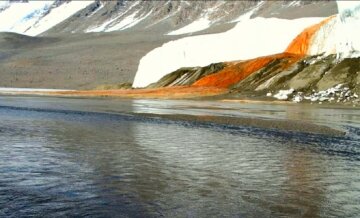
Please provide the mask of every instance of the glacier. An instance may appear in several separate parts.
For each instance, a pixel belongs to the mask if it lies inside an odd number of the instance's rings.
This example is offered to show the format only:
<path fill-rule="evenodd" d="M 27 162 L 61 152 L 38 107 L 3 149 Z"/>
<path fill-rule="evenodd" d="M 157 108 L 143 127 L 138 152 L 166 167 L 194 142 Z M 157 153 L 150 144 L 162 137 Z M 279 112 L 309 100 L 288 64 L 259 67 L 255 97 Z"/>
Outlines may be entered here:
<path fill-rule="evenodd" d="M 233 29 L 223 33 L 203 35 L 187 37 L 180 39 L 168 42 L 146 54 L 140 61 L 136 75 L 134 80 L 133 87 L 139 88 L 148 86 L 148 85 L 157 81 L 167 74 L 183 67 L 205 66 L 212 63 L 236 60 L 244 60 L 283 52 L 292 40 L 304 29 L 323 20 L 323 17 L 319 17 L 301 18 L 292 20 L 273 18 L 265 18 L 257 17 L 257 18 L 240 20 Z"/>
<path fill-rule="evenodd" d="M 360 55 L 360 1 L 337 1 L 338 10 L 338 14 L 332 18 L 329 22 L 325 23 L 314 35 L 311 43 L 310 48 L 307 54 L 310 55 L 325 54 L 323 55 L 336 54 L 338 59 L 351 58 L 359 57 Z"/>
<path fill-rule="evenodd" d="M 355 57 L 360 57 L 360 1 L 337 1 L 338 9 L 339 13 L 337 17 L 336 44 L 336 49 L 338 58 Z"/>
<path fill-rule="evenodd" d="M 182 67 L 187 67 L 204 66 L 212 63 L 237 60 L 244 60 L 277 53 L 285 51 L 286 46 L 300 33 L 306 28 L 324 20 L 324 18 L 315 17 L 290 20 L 271 18 L 259 18 L 250 19 L 251 11 L 236 21 L 239 23 L 232 29 L 224 33 L 207 35 L 202 35 L 184 38 L 166 43 L 160 47 L 153 50 L 144 56 L 140 61 L 136 75 L 134 80 L 133 87 L 138 88 L 145 87 L 157 81 L 167 74 L 176 70 Z M 328 22 L 325 22 L 313 36 L 307 54 L 312 55 L 325 54 L 323 55 L 337 54 L 338 59 L 360 57 L 360 1 L 337 1 L 338 13 L 336 16 L 330 17 Z"/>

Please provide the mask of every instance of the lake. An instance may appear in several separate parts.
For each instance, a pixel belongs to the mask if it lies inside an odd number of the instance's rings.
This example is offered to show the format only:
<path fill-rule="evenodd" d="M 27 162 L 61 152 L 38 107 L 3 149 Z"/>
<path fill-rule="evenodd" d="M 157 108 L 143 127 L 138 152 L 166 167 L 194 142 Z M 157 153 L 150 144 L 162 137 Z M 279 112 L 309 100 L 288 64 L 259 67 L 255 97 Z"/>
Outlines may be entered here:
<path fill-rule="evenodd" d="M 134 100 L 103 98 L 94 99 L 41 97 L 0 96 L 0 217 L 49 216 L 134 217 L 298 217 L 360 217 L 360 108 L 294 104 L 243 103 L 212 101 L 166 100 Z M 242 126 L 233 126 L 174 121 L 137 116 L 136 113 L 181 114 L 241 117 L 255 117 L 265 119 L 303 120 L 343 130 L 348 134 L 340 137 L 291 132 Z"/>

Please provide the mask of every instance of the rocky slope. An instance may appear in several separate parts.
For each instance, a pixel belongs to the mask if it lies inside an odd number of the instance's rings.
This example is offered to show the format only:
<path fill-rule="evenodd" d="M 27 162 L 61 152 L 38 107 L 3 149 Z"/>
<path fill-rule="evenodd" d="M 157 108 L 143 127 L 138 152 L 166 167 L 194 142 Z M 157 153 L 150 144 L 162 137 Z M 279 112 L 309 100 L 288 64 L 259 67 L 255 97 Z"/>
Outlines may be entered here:
<path fill-rule="evenodd" d="M 247 98 L 285 100 L 297 102 L 303 101 L 314 102 L 330 102 L 334 103 L 338 102 L 359 105 L 360 103 L 359 95 L 360 91 L 360 58 L 346 58 L 341 60 L 336 59 L 336 55 L 322 56 L 304 56 L 286 53 L 262 57 L 246 61 L 213 64 L 205 67 L 183 68 L 165 76 L 159 81 L 148 86 L 150 88 L 179 87 L 179 85 L 190 89 L 195 88 L 201 93 L 201 88 L 227 89 L 227 94 L 221 98 Z"/>
<path fill-rule="evenodd" d="M 270 64 L 255 72 L 245 79 L 235 84 L 231 88 L 231 92 L 236 95 L 265 96 L 282 100 L 291 100 L 295 102 L 305 101 L 316 102 L 346 102 L 356 104 L 360 103 L 358 96 L 360 92 L 360 58 L 348 58 L 338 61 L 334 55 L 324 57 L 314 56 L 303 58 L 297 61 L 289 67 L 285 69 L 281 69 L 283 64 L 289 61 L 289 59 L 274 59 Z"/>
<path fill-rule="evenodd" d="M 100 34 L 73 34 L 66 36 L 36 37 L 32 37 L 11 33 L 0 33 L 0 87 L 14 87 L 76 89 L 92 89 L 100 85 L 129 82 L 132 82 L 138 65 L 138 61 L 149 51 L 159 46 L 168 41 L 167 37 L 154 34 L 155 35 L 139 31 L 140 32 L 120 33 L 116 34 L 112 33 Z"/>
<path fill-rule="evenodd" d="M 236 21 L 238 17 L 257 6 L 258 8 L 252 17 L 274 17 L 290 19 L 303 17 L 326 16 L 336 13 L 336 5 L 330 1 L 273 1 L 263 2 L 259 5 L 259 1 L 164 1 L 128 1 L 124 0 L 110 1 L 95 0 L 79 1 L 63 1 L 59 0 L 47 1 L 33 1 L 1 1 L 0 7 L 0 31 L 9 31 L 33 36 L 41 34 L 43 35 L 65 33 L 103 32 L 107 32 L 142 29 L 155 29 L 163 33 L 178 34 L 191 33 L 230 22 Z"/>

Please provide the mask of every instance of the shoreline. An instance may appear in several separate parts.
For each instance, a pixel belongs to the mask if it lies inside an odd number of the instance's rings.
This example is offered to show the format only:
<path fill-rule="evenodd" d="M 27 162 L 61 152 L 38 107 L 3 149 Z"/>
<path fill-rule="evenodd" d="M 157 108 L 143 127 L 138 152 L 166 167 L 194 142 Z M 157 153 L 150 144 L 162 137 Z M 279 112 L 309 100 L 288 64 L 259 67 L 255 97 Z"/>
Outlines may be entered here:
<path fill-rule="evenodd" d="M 167 114 L 147 113 L 125 112 L 121 112 L 121 114 L 146 118 L 150 119 L 159 118 L 163 120 L 195 123 L 202 124 L 211 124 L 235 126 L 251 127 L 284 131 L 289 132 L 308 133 L 317 135 L 336 136 L 342 136 L 346 135 L 346 131 L 319 124 L 297 120 L 285 119 L 278 118 L 270 119 L 254 117 L 240 117 L 217 115 L 201 115 L 179 114 Z M 90 97 L 86 96 L 53 95 L 28 95 L 30 94 L 21 95 L 17 94 L 14 96 L 28 97 L 37 97 L 41 98 L 44 97 L 67 98 L 92 99 L 101 99 L 101 96 L 94 96 Z M 298 103 L 289 102 L 267 101 L 255 100 L 241 99 L 234 102 L 238 102 L 252 104 L 286 104 L 293 105 Z M 235 100 L 227 99 L 212 99 L 212 101 L 229 102 L 233 102 Z M 172 100 L 187 100 L 202 101 L 206 99 L 170 99 Z M 338 107 L 345 108 L 350 108 L 349 106 L 341 105 L 337 105 Z M 103 113 L 107 113 L 109 112 L 97 111 L 91 111 L 94 112 Z M 299 103 L 302 105 L 306 105 L 306 103 Z M 211 101 L 208 97 L 206 100 Z M 123 98 L 127 100 L 131 98 Z M 5 95 L 8 96 L 13 96 L 15 95 Z M 162 99 L 165 100 L 170 100 L 168 99 Z"/>
<path fill-rule="evenodd" d="M 0 88 L 0 96 L 22 96 L 45 97 L 76 98 L 104 98 L 143 99 L 166 100 L 176 100 L 215 101 L 233 103 L 269 104 L 288 105 L 294 105 L 298 104 L 303 105 L 321 106 L 337 108 L 360 108 L 360 104 L 354 104 L 350 102 L 315 102 L 307 101 L 295 102 L 287 100 L 280 100 L 263 96 L 254 96 L 250 97 L 246 95 L 233 97 L 230 93 L 229 94 L 227 89 L 208 87 L 194 87 L 181 86 L 177 87 L 172 87 L 148 89 L 127 89 L 105 90 L 77 90 L 55 89 L 44 89 L 22 88 Z"/>

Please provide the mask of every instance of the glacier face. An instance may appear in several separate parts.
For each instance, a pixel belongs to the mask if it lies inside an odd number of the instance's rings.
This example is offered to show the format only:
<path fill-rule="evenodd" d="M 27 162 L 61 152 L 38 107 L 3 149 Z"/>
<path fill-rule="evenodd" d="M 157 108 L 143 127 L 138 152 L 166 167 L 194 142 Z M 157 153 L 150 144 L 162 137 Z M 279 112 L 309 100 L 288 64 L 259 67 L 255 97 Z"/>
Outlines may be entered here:
<path fill-rule="evenodd" d="M 339 13 L 337 17 L 336 36 L 336 50 L 339 58 L 354 57 L 359 57 L 360 55 L 360 1 L 337 1 L 338 9 Z"/>
<path fill-rule="evenodd" d="M 240 22 L 232 29 L 224 33 L 194 36 L 171 41 L 151 51 L 140 60 L 139 66 L 134 80 L 133 87 L 145 87 L 150 84 L 157 81 L 167 74 L 172 72 L 182 67 L 186 67 L 205 66 L 212 63 L 237 60 L 244 60 L 283 52 L 292 40 L 305 28 L 319 22 L 324 18 L 303 18 L 290 20 L 273 18 L 259 18 L 244 20 Z"/>
<path fill-rule="evenodd" d="M 322 18 L 318 18 L 296 19 L 290 21 L 286 20 L 257 18 L 253 19 L 248 18 L 242 21 L 233 29 L 227 32 L 220 34 L 190 37 L 170 42 L 152 51 L 142 58 L 133 84 L 134 87 L 144 87 L 158 80 L 165 75 L 182 67 L 204 66 L 211 63 L 244 59 L 248 59 L 271 54 L 283 52 L 285 48 L 295 36 L 307 27 L 322 20 Z M 330 54 L 337 54 L 338 58 L 355 57 L 360 57 L 360 1 L 337 1 L 338 9 L 339 13 L 323 25 L 314 35 L 307 55 Z M 302 25 L 297 22 L 302 22 Z M 157 60 L 164 60 L 160 62 Z"/>
<path fill-rule="evenodd" d="M 325 22 L 313 36 L 308 50 L 306 55 L 315 55 L 322 54 L 326 55 L 333 54 L 337 54 L 337 58 L 340 59 L 351 57 L 360 57 L 360 1 L 337 1 L 338 9 L 338 14 L 330 18 L 328 22 Z"/>

